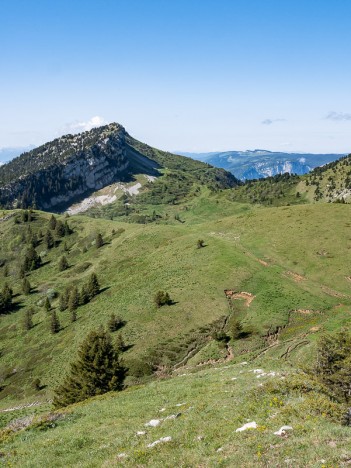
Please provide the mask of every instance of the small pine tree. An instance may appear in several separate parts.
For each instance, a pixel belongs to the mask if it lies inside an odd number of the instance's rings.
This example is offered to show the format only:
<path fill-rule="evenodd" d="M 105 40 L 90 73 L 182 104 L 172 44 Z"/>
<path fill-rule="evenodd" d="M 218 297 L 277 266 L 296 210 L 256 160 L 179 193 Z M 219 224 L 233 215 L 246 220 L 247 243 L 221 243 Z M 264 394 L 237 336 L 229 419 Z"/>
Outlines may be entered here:
<path fill-rule="evenodd" d="M 77 287 L 73 287 L 70 292 L 68 300 L 68 308 L 70 312 L 71 312 L 77 309 L 79 305 L 79 295 Z"/>
<path fill-rule="evenodd" d="M 95 245 L 97 249 L 101 248 L 104 244 L 103 238 L 101 234 L 99 233 L 98 233 L 95 239 Z"/>
<path fill-rule="evenodd" d="M 229 333 L 231 337 L 231 338 L 235 340 L 240 338 L 242 336 L 243 332 L 243 328 L 241 324 L 238 320 L 234 320 L 230 322 L 229 327 Z"/>
<path fill-rule="evenodd" d="M 51 305 L 50 301 L 48 297 L 47 296 L 44 303 L 44 307 L 47 312 L 49 312 L 51 309 Z"/>
<path fill-rule="evenodd" d="M 44 236 L 44 244 L 46 245 L 47 249 L 50 249 L 54 247 L 55 243 L 53 236 L 50 230 L 47 230 Z"/>
<path fill-rule="evenodd" d="M 54 310 L 51 314 L 50 319 L 50 330 L 52 334 L 55 334 L 59 332 L 61 327 L 60 328 L 60 323 L 56 313 Z"/>
<path fill-rule="evenodd" d="M 123 337 L 121 333 L 119 333 L 116 338 L 115 346 L 117 350 L 119 353 L 123 353 L 125 351 L 126 347 Z"/>
<path fill-rule="evenodd" d="M 57 221 L 54 215 L 53 214 L 49 220 L 49 229 L 51 230 L 55 230 L 57 222 Z"/>
<path fill-rule="evenodd" d="M 66 310 L 68 306 L 68 301 L 70 293 L 70 288 L 66 288 L 62 294 L 60 294 L 59 303 L 59 310 L 62 311 Z"/>
<path fill-rule="evenodd" d="M 23 322 L 23 326 L 25 331 L 28 331 L 33 328 L 33 323 L 32 319 L 34 312 L 32 309 L 27 309 L 25 312 L 24 320 Z"/>
<path fill-rule="evenodd" d="M 90 298 L 89 299 L 89 294 L 88 289 L 86 285 L 83 285 L 81 291 L 79 295 L 79 303 L 80 305 L 84 305 L 88 303 Z"/>
<path fill-rule="evenodd" d="M 41 263 L 41 259 L 40 257 L 37 253 L 34 247 L 31 245 L 26 252 L 23 264 L 23 269 L 25 272 L 30 271 L 32 271 L 40 267 Z"/>
<path fill-rule="evenodd" d="M 203 248 L 205 244 L 204 245 L 204 240 L 200 239 L 197 241 L 197 247 L 198 249 Z"/>
<path fill-rule="evenodd" d="M 112 342 L 110 335 L 101 328 L 97 331 L 92 331 L 82 343 L 78 352 L 78 357 L 77 361 L 71 364 L 71 371 L 61 386 L 56 389 L 54 400 L 54 407 L 62 407 L 85 399 L 96 395 L 100 395 L 110 391 L 114 391 L 121 390 L 126 371 L 120 364 L 118 353 Z"/>
<path fill-rule="evenodd" d="M 65 235 L 65 229 L 64 224 L 60 221 L 58 220 L 56 223 L 55 231 L 55 235 L 58 237 L 64 237 Z"/>
<path fill-rule="evenodd" d="M 110 332 L 112 332 L 116 331 L 121 328 L 124 324 L 124 322 L 122 318 L 113 314 L 111 314 L 111 315 L 108 322 L 108 328 Z"/>
<path fill-rule="evenodd" d="M 37 379 L 34 379 L 33 383 L 33 387 L 36 391 L 40 391 L 42 388 L 41 382 L 39 378 L 35 378 Z"/>
<path fill-rule="evenodd" d="M 29 295 L 31 291 L 31 286 L 29 280 L 26 278 L 24 278 L 22 282 L 22 291 L 24 295 Z"/>
<path fill-rule="evenodd" d="M 69 267 L 68 261 L 66 257 L 66 256 L 63 255 L 60 259 L 58 263 L 58 270 L 61 272 L 67 270 Z"/>
<path fill-rule="evenodd" d="M 157 307 L 159 308 L 165 305 L 169 305 L 173 302 L 172 301 L 168 292 L 160 291 L 158 291 L 155 296 L 154 299 L 154 301 Z"/>
<path fill-rule="evenodd" d="M 12 304 L 13 292 L 12 288 L 6 283 L 5 283 L 1 292 L 1 297 L 0 312 L 5 312 L 5 313 L 9 312 L 12 308 Z"/>
<path fill-rule="evenodd" d="M 71 234 L 72 232 L 72 231 L 69 226 L 67 220 L 65 220 L 64 225 L 64 235 L 67 236 Z"/>
<path fill-rule="evenodd" d="M 77 319 L 77 313 L 76 309 L 72 309 L 70 312 L 70 319 L 72 323 L 76 321 Z"/>
<path fill-rule="evenodd" d="M 90 300 L 96 296 L 99 292 L 100 290 L 100 286 L 97 277 L 98 276 L 94 273 L 92 273 L 89 279 L 87 286 L 87 290 L 89 297 Z"/>

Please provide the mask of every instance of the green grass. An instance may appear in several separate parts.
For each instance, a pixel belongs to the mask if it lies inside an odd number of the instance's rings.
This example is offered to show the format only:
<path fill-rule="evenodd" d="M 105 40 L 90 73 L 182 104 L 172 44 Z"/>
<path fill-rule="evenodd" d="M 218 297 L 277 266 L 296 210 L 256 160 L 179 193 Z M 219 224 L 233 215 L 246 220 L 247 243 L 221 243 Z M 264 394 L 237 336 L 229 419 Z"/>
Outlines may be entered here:
<path fill-rule="evenodd" d="M 11 314 L 1 316 L 0 410 L 26 403 L 39 402 L 41 406 L 1 413 L 0 421 L 2 428 L 17 419 L 35 415 L 35 425 L 4 442 L 5 462 L 17 466 L 113 466 L 121 463 L 130 466 L 171 466 L 180 461 L 186 466 L 234 466 L 240 461 L 243 466 L 277 464 L 296 458 L 295 466 L 322 466 L 322 459 L 328 460 L 326 466 L 336 466 L 348 457 L 349 430 L 341 427 L 337 419 L 342 408 L 312 382 L 313 391 L 309 392 L 294 384 L 294 368 L 311 363 L 318 337 L 325 331 L 335 331 L 349 324 L 350 306 L 350 205 L 321 204 L 268 208 L 230 202 L 224 192 L 211 196 L 204 190 L 186 205 L 181 205 L 183 222 L 156 223 L 144 225 L 78 216 L 67 219 L 74 232 L 67 238 L 69 269 L 59 274 L 56 263 L 63 252 L 63 243 L 45 254 L 45 265 L 28 275 L 34 290 L 28 297 L 21 294 L 17 268 L 25 246 L 20 240 L 28 225 L 14 223 L 14 217 L 0 224 L 1 260 L 8 260 L 9 277 L 0 276 L 0 288 L 6 280 L 14 289 L 17 308 Z M 121 330 L 129 349 L 123 357 L 127 365 L 157 352 L 161 363 L 169 367 L 162 373 L 170 375 L 175 364 L 184 362 L 177 372 L 192 375 L 148 382 L 147 386 L 131 387 L 117 395 L 109 395 L 68 409 L 65 417 L 51 424 L 38 421 L 45 416 L 54 389 L 62 380 L 81 342 L 90 330 L 106 324 L 111 313 L 119 314 L 127 323 Z M 50 335 L 48 314 L 37 304 L 50 287 L 61 293 L 70 284 L 82 285 L 93 271 L 98 275 L 103 290 L 92 302 L 78 309 L 78 321 L 72 324 L 67 311 L 57 313 L 63 329 L 57 335 Z M 230 314 L 240 319 L 246 333 L 245 338 L 230 343 L 234 357 L 222 370 L 213 369 L 213 362 L 225 358 L 226 350 L 211 339 L 212 330 L 223 325 Z M 289 388 L 269 386 L 257 387 L 257 379 L 237 364 L 245 360 L 253 367 L 273 368 L 292 376 Z M 143 440 L 134 434 L 164 406 L 169 414 L 176 411 L 175 405 L 186 401 L 182 416 L 148 432 Z M 157 290 L 168 291 L 175 304 L 157 309 L 152 298 Z M 227 301 L 224 289 L 249 292 L 254 297 L 248 308 L 244 299 Z M 21 324 L 26 308 L 35 308 L 34 328 L 26 333 Z M 36 219 L 30 224 L 33 231 L 45 230 L 50 214 L 36 212 Z M 234 432 L 247 419 L 254 419 L 260 425 L 258 430 L 240 434 Z M 283 440 L 271 434 L 285 423 L 294 426 L 293 435 Z M 168 434 L 174 441 L 148 450 L 146 444 Z M 106 241 L 101 250 L 94 247 L 94 238 L 99 231 Z M 282 401 L 275 417 L 270 418 L 276 397 Z M 33 386 L 34 378 L 40 378 L 43 388 L 38 392 Z M 206 247 L 197 249 L 197 239 L 203 239 Z M 129 453 L 126 459 L 115 458 L 122 452 Z M 137 383 L 138 379 L 128 377 L 127 384 Z M 41 253 L 45 248 L 41 243 L 36 250 Z M 266 335 L 279 331 L 274 338 Z M 57 311 L 57 299 L 52 304 Z"/>
<path fill-rule="evenodd" d="M 289 367 L 282 367 L 276 362 L 259 361 L 256 366 L 239 364 L 212 368 L 193 373 L 185 369 L 184 373 L 167 380 L 153 382 L 145 386 L 114 394 L 109 394 L 68 408 L 58 413 L 58 419 L 51 415 L 35 419 L 30 427 L 14 434 L 5 432 L 1 452 L 3 465 L 28 467 L 45 466 L 57 467 L 134 466 L 249 466 L 282 466 L 292 464 L 298 467 L 340 466 L 351 458 L 350 444 L 351 436 L 350 428 L 341 427 L 337 419 L 344 410 L 342 406 L 332 401 L 322 388 L 310 377 L 297 373 Z M 252 371 L 259 366 L 263 366 L 265 371 L 275 370 L 276 375 L 259 378 Z M 144 427 L 152 419 L 159 419 L 179 413 L 176 419 L 163 420 L 158 427 Z M 286 438 L 273 435 L 282 425 L 291 425 L 293 429 Z M 237 433 L 236 429 L 249 421 L 256 421 L 258 428 Z M 162 437 L 171 437 L 171 441 L 150 448 L 146 446 Z M 137 431 L 145 431 L 145 435 L 137 435 Z"/>
<path fill-rule="evenodd" d="M 36 292 L 27 297 L 20 295 L 15 299 L 21 307 L 12 313 L 1 317 L 1 372 L 4 387 L 0 395 L 2 408 L 16 401 L 30 401 L 49 398 L 56 385 L 61 381 L 83 338 L 92 329 L 106 324 L 111 313 L 121 315 L 127 322 L 122 330 L 125 340 L 131 347 L 124 357 L 126 361 L 141 358 L 160 345 L 166 351 L 168 345 L 174 347 L 172 361 L 182 360 L 188 352 L 193 334 L 196 342 L 200 327 L 209 326 L 230 312 L 223 289 L 246 291 L 256 296 L 249 307 L 239 305 L 240 301 L 233 301 L 233 311 L 239 315 L 244 325 L 253 331 L 252 342 L 253 349 L 264 346 L 261 337 L 271 328 L 288 324 L 290 310 L 308 309 L 319 311 L 318 321 L 322 329 L 336 329 L 347 320 L 350 303 L 350 282 L 346 278 L 350 273 L 350 226 L 344 221 L 350 216 L 348 205 L 311 205 L 276 208 L 243 210 L 242 205 L 233 205 L 234 215 L 229 216 L 231 206 L 227 205 L 227 217 L 214 219 L 213 199 L 208 202 L 208 222 L 200 222 L 206 211 L 206 205 L 203 198 L 192 210 L 199 215 L 198 222 L 169 225 L 136 225 L 79 216 L 68 219 L 75 232 L 67 240 L 71 250 L 67 255 L 71 268 L 59 274 L 57 270 L 57 260 L 62 253 L 62 246 L 50 251 L 45 258 L 47 264 L 29 275 L 29 279 Z M 56 335 L 50 335 L 48 314 L 36 304 L 49 287 L 61 292 L 67 285 L 84 283 L 93 270 L 97 273 L 104 291 L 90 303 L 78 309 L 78 321 L 71 325 L 68 312 L 57 312 L 63 329 Z M 14 232 L 21 228 L 12 219 L 2 224 L 2 255 L 14 258 L 10 263 L 10 277 L 1 279 L 1 283 L 8 281 L 17 293 L 21 293 L 14 269 L 21 247 L 16 244 Z M 152 301 L 157 290 L 167 290 L 176 304 L 157 309 Z M 22 330 L 21 321 L 28 306 L 35 307 L 34 328 L 28 332 Z M 107 242 L 103 248 L 96 250 L 92 242 L 97 232 L 101 232 Z M 48 214 L 38 213 L 38 219 L 31 225 L 34 230 L 45 225 Z M 38 393 L 32 387 L 32 381 L 38 376 L 46 387 Z M 204 239 L 206 248 L 196 249 L 198 238 Z M 297 281 L 292 274 L 301 275 L 304 279 Z M 250 349 L 250 342 L 240 352 Z M 57 309 L 57 299 L 52 306 Z M 118 232 L 112 237 L 112 229 Z M 39 252 L 45 248 L 38 246 Z M 334 293 L 344 297 L 334 297 Z"/>

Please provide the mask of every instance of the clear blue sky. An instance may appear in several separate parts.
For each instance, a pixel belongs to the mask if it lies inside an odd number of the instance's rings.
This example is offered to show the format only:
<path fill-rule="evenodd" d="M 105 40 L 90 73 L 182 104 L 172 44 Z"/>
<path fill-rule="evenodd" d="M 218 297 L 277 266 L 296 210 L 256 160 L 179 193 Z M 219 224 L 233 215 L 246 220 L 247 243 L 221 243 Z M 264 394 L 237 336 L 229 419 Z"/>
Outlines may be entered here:
<path fill-rule="evenodd" d="M 95 123 L 116 121 L 124 125 L 132 135 L 152 145 L 169 150 L 202 151 L 261 148 L 284 151 L 351 152 L 351 0 L 63 0 L 0 0 L 0 147 L 39 144 L 63 133 L 88 128 L 93 117 Z"/>

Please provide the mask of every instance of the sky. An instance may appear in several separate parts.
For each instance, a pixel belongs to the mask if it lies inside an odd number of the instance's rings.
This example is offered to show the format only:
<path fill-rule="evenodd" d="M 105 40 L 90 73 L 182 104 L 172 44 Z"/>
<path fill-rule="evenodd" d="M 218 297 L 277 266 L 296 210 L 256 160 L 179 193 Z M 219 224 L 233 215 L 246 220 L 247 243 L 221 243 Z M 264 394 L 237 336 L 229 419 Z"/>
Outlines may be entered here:
<path fill-rule="evenodd" d="M 82 131 L 112 121 L 120 123 L 137 139 L 164 150 L 198 152 L 229 150 L 263 149 L 288 152 L 351 153 L 351 0 L 50 0 L 0 0 L 0 148 L 38 145 L 64 134 Z"/>

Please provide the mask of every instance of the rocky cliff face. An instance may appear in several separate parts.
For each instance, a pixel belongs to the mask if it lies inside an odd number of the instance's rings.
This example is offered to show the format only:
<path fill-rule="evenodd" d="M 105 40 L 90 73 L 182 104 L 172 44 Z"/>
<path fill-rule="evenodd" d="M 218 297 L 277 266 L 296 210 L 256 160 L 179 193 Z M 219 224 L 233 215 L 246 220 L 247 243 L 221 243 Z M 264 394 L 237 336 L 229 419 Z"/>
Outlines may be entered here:
<path fill-rule="evenodd" d="M 77 135 L 67 135 L 22 155 L 0 169 L 0 204 L 11 207 L 33 205 L 41 209 L 56 209 L 67 204 L 91 191 L 97 190 L 118 180 L 124 180 L 128 174 L 128 167 L 130 163 L 127 156 L 127 148 L 125 142 L 126 133 L 123 127 L 117 124 L 112 124 Z"/>

